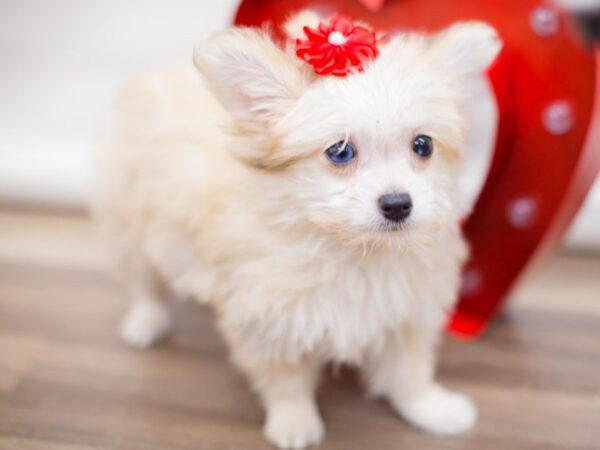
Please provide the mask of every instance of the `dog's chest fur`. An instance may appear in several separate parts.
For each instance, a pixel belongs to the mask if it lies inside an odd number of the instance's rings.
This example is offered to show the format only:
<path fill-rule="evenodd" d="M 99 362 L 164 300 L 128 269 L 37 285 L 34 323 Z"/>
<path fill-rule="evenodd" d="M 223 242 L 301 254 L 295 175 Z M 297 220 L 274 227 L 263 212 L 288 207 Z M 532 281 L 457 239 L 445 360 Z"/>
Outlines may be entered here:
<path fill-rule="evenodd" d="M 194 255 L 190 250 L 190 243 L 171 230 L 165 234 L 164 228 L 154 241 L 154 252 L 170 282 L 179 291 L 211 304 L 217 310 L 221 326 L 227 337 L 248 350 L 274 358 L 295 361 L 310 353 L 324 359 L 348 363 L 359 363 L 367 351 L 375 351 L 384 344 L 390 333 L 399 332 L 405 323 L 414 323 L 437 327 L 454 300 L 464 248 L 461 237 L 453 236 L 435 240 L 429 247 L 418 252 L 403 253 L 396 250 L 381 248 L 362 253 L 352 249 L 324 245 L 315 238 L 279 245 L 266 246 L 264 242 L 257 243 L 257 248 L 269 248 L 270 252 L 258 251 L 250 245 L 239 253 L 233 250 L 241 246 L 232 244 L 232 253 L 202 261 L 203 246 Z M 164 261 L 164 254 L 180 254 L 178 261 Z M 162 253 L 166 245 L 170 251 Z"/>

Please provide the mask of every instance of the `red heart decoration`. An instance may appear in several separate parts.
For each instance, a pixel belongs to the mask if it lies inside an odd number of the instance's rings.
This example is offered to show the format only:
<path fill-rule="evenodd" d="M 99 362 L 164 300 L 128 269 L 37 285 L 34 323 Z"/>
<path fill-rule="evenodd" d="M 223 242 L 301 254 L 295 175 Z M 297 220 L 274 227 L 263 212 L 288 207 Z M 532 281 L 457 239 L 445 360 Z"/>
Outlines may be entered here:
<path fill-rule="evenodd" d="M 434 0 L 243 0 L 236 17 L 236 24 L 258 25 L 266 21 L 281 24 L 292 13 L 309 7 L 327 15 L 338 12 L 364 20 L 381 31 L 407 30 L 436 31 L 460 20 L 485 20 L 499 31 L 506 47 L 488 73 L 496 95 L 499 112 L 498 136 L 491 168 L 473 212 L 465 223 L 464 230 L 472 249 L 472 256 L 466 267 L 461 298 L 449 324 L 449 330 L 463 337 L 475 336 L 482 330 L 502 303 L 520 275 L 547 251 L 557 244 L 583 201 L 600 167 L 600 52 L 581 39 L 565 13 L 540 0 L 522 0 L 518 2 L 500 2 L 493 0 L 456 0 L 449 2 Z"/>

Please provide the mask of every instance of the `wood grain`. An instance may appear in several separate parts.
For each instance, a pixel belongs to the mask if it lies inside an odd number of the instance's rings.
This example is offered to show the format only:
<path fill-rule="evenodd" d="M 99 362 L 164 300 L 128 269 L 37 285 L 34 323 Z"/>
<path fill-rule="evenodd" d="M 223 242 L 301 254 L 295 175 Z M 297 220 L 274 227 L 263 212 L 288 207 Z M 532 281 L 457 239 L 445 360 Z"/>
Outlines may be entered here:
<path fill-rule="evenodd" d="M 108 272 L 101 248 L 86 217 L 0 210 L 0 449 L 21 450 L 131 450 L 248 450 L 269 448 L 261 436 L 262 411 L 243 379 L 228 363 L 225 345 L 216 331 L 210 312 L 194 304 L 181 303 L 176 306 L 177 331 L 167 343 L 146 352 L 134 351 L 120 343 L 115 329 L 125 306 L 124 290 Z M 600 259 L 562 256 L 551 261 L 519 287 L 508 310 L 482 339 L 471 344 L 448 339 L 443 345 L 440 372 L 443 381 L 474 396 L 482 414 L 476 429 L 466 437 L 440 439 L 423 435 L 398 420 L 383 401 L 366 399 L 351 369 L 328 375 L 318 395 L 329 433 L 323 449 L 524 450 L 600 449 Z"/>

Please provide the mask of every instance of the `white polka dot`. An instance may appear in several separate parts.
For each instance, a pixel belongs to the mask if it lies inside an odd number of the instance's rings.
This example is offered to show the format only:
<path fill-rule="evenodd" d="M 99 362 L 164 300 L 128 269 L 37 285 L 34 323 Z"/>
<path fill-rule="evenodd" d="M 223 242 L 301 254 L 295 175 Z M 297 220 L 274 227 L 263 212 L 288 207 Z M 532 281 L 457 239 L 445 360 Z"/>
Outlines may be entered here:
<path fill-rule="evenodd" d="M 518 229 L 526 229 L 532 226 L 537 221 L 538 215 L 538 203 L 534 198 L 529 196 L 530 197 L 523 197 L 515 200 L 510 203 L 507 208 L 507 216 L 508 220 L 512 226 Z"/>
<path fill-rule="evenodd" d="M 483 277 L 481 273 L 477 268 L 471 268 L 467 270 L 463 275 L 461 287 L 460 289 L 461 295 L 469 295 L 474 293 L 478 291 L 481 287 L 483 283 Z"/>
<path fill-rule="evenodd" d="M 557 12 L 549 7 L 542 6 L 535 9 L 530 16 L 530 25 L 535 34 L 541 37 L 549 37 L 556 34 L 560 28 L 560 20 Z"/>
<path fill-rule="evenodd" d="M 563 135 L 569 132 L 574 127 L 574 114 L 571 105 L 565 101 L 556 101 L 548 106 L 544 109 L 542 118 L 545 129 L 550 133 L 554 135 Z"/>

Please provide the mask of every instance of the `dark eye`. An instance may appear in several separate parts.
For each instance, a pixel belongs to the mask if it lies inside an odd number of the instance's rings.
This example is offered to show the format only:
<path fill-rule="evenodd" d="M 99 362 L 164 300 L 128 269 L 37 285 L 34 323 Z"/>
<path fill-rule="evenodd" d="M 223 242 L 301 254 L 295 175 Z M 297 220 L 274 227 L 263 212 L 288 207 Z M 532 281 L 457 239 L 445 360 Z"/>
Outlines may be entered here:
<path fill-rule="evenodd" d="M 431 157 L 434 149 L 432 139 L 428 136 L 423 135 L 419 135 L 414 139 L 413 144 L 413 151 L 420 157 L 425 159 Z"/>
<path fill-rule="evenodd" d="M 352 145 L 346 141 L 341 141 L 328 148 L 325 152 L 327 156 L 331 162 L 337 165 L 343 165 L 347 164 L 353 160 L 356 156 L 356 152 Z"/>

